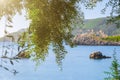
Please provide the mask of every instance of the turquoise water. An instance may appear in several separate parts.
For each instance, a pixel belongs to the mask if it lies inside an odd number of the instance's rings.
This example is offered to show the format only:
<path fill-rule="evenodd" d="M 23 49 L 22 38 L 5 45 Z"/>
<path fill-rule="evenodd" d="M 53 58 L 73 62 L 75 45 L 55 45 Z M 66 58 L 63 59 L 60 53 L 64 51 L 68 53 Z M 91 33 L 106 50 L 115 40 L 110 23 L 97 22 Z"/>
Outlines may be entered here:
<path fill-rule="evenodd" d="M 50 53 L 47 57 L 46 60 L 39 65 L 36 70 L 35 62 L 31 61 L 33 60 L 27 59 L 19 60 L 19 63 L 18 63 L 14 61 L 14 65 L 12 67 L 11 64 L 7 63 L 7 67 L 8 65 L 10 69 L 16 69 L 19 73 L 15 75 L 6 70 L 2 68 L 0 68 L 0 80 L 102 80 L 108 75 L 104 74 L 104 71 L 109 71 L 109 67 L 111 66 L 111 62 L 113 58 L 109 59 L 105 59 L 97 60 L 89 59 L 89 56 L 91 52 L 97 51 L 101 51 L 104 55 L 111 56 L 113 55 L 113 52 L 115 48 L 117 53 L 117 58 L 119 58 L 120 56 L 120 47 L 118 46 L 80 46 L 73 48 L 69 48 L 71 47 L 66 46 L 66 51 L 67 49 L 68 53 L 63 61 L 62 70 L 60 70 L 55 61 L 55 57 L 53 52 L 50 49 Z M 120 59 L 119 60 L 120 62 Z"/>

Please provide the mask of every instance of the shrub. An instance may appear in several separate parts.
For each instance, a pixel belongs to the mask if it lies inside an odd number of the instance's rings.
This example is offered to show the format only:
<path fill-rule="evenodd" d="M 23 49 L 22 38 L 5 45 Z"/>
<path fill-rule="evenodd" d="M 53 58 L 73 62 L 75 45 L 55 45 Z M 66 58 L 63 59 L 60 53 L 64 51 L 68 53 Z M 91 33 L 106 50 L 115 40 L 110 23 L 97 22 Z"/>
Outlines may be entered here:
<path fill-rule="evenodd" d="M 104 73 L 108 75 L 108 77 L 104 79 L 107 80 L 120 80 L 120 64 L 118 63 L 118 59 L 116 57 L 116 52 L 114 51 L 112 64 L 110 68 L 111 71 L 110 72 L 106 72 Z"/>
<path fill-rule="evenodd" d="M 109 36 L 105 38 L 102 39 L 105 40 L 110 41 L 119 42 L 120 40 L 120 36 Z"/>

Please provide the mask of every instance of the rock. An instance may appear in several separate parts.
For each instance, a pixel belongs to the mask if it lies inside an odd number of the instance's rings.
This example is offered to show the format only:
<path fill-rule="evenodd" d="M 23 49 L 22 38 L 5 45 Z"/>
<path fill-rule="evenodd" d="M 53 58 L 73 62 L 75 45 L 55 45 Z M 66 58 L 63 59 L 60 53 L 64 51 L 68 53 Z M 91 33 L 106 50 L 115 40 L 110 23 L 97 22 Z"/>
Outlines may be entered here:
<path fill-rule="evenodd" d="M 109 36 L 103 33 L 105 32 L 100 31 L 98 32 L 94 32 L 93 30 L 91 31 L 87 31 L 76 35 L 72 41 L 74 44 L 79 45 L 111 45 L 120 46 L 120 42 L 111 41 L 105 40 L 104 39 Z"/>
<path fill-rule="evenodd" d="M 17 55 L 13 57 L 8 57 L 4 55 L 0 57 L 2 58 L 11 59 L 17 59 L 26 58 L 30 58 L 30 55 L 28 51 L 27 50 L 24 50 L 20 51 Z"/>
<path fill-rule="evenodd" d="M 100 51 L 96 51 L 96 52 L 91 53 L 89 57 L 93 59 L 99 59 L 108 58 L 112 58 L 110 56 L 106 56 L 101 53 Z"/>
<path fill-rule="evenodd" d="M 25 51 L 25 50 L 21 51 L 16 55 L 16 58 L 30 58 L 30 56 L 29 52 Z"/>

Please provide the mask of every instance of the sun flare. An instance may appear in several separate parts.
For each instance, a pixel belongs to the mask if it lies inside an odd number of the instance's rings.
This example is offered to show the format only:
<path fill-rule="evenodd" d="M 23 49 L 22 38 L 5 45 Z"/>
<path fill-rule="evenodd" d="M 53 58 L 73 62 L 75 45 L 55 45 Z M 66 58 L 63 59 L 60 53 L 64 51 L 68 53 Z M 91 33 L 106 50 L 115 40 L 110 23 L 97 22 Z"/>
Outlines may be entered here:
<path fill-rule="evenodd" d="M 0 3 L 3 3 L 7 0 L 0 0 Z"/>
<path fill-rule="evenodd" d="M 5 0 L 0 0 L 0 2 L 3 2 Z"/>

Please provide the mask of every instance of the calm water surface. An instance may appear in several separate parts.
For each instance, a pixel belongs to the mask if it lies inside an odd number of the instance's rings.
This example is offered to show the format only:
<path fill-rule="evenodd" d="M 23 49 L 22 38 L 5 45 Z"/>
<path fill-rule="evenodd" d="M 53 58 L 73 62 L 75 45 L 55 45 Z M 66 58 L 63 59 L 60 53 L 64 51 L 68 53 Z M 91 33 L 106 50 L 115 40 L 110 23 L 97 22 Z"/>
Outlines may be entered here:
<path fill-rule="evenodd" d="M 62 71 L 60 70 L 55 61 L 55 57 L 53 52 L 50 49 L 49 53 L 51 53 L 47 56 L 46 61 L 42 62 L 36 69 L 35 62 L 34 62 L 31 60 L 27 59 L 19 60 L 19 63 L 16 62 L 15 61 L 13 66 L 10 65 L 12 64 L 7 64 L 7 66 L 9 66 L 12 70 L 12 68 L 16 69 L 19 73 L 15 75 L 14 75 L 8 71 L 2 68 L 0 68 L 0 80 L 102 80 L 108 75 L 104 74 L 104 71 L 109 71 L 109 67 L 111 66 L 111 62 L 113 58 L 109 59 L 96 60 L 90 59 L 89 58 L 90 53 L 96 51 L 101 51 L 104 55 L 111 56 L 113 55 L 113 52 L 115 48 L 117 53 L 117 58 L 119 58 L 120 56 L 120 47 L 118 46 L 80 46 L 73 48 L 69 48 L 71 47 L 66 46 L 68 53 L 63 61 L 62 70 Z M 0 47 L 0 52 L 2 51 L 2 47 Z M 119 60 L 120 62 L 120 59 Z"/>

